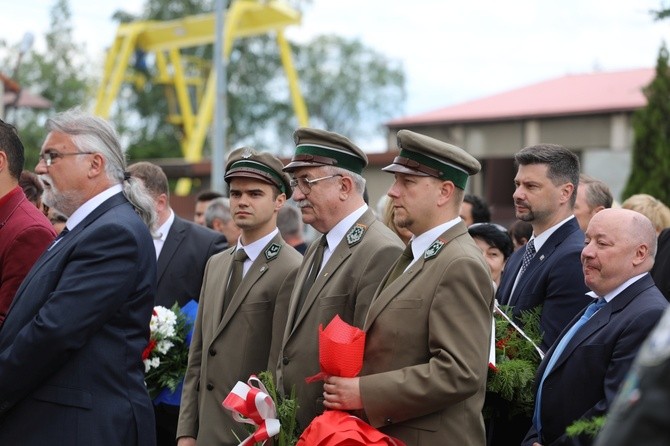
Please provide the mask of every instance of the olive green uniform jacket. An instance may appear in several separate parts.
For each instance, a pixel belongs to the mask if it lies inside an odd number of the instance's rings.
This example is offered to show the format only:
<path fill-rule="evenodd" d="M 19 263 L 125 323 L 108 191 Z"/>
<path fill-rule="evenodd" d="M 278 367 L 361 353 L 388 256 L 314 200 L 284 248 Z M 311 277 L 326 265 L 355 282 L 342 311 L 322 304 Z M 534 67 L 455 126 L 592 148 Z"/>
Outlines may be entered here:
<path fill-rule="evenodd" d="M 372 297 L 381 280 L 404 249 L 403 242 L 387 227 L 377 219 L 369 208 L 358 220 L 335 248 L 329 260 L 323 267 L 306 297 L 301 309 L 297 312 L 298 300 L 303 284 L 307 277 L 318 243 L 318 239 L 310 246 L 298 273 L 295 286 L 288 307 L 284 333 L 275 333 L 270 358 L 270 368 L 275 368 L 278 388 L 288 396 L 294 385 L 299 405 L 298 422 L 303 430 L 312 419 L 323 412 L 323 382 L 306 384 L 304 379 L 320 372 L 318 345 L 318 329 L 320 324 L 327 325 L 337 314 L 345 322 L 362 328 Z"/>
<path fill-rule="evenodd" d="M 230 413 L 220 405 L 238 381 L 246 382 L 250 375 L 266 370 L 271 339 L 273 315 L 276 301 L 284 294 L 290 294 L 302 256 L 290 246 L 277 234 L 266 246 L 249 268 L 222 317 L 224 295 L 236 246 L 210 258 L 205 270 L 198 311 L 189 353 L 188 368 L 185 376 L 177 435 L 195 437 L 199 445 L 238 445 L 240 441 L 248 436 L 243 425 L 234 421 Z M 240 440 L 235 439 L 233 431 L 239 436 Z"/>
<path fill-rule="evenodd" d="M 439 445 L 480 446 L 485 444 L 485 430 L 481 412 L 484 400 L 492 324 L 493 290 L 489 268 L 462 221 L 441 235 L 409 269 L 377 294 L 371 305 L 365 324 L 366 344 L 360 388 L 365 417 L 376 428 L 403 441 L 409 446 L 423 445 L 428 446 Z"/>

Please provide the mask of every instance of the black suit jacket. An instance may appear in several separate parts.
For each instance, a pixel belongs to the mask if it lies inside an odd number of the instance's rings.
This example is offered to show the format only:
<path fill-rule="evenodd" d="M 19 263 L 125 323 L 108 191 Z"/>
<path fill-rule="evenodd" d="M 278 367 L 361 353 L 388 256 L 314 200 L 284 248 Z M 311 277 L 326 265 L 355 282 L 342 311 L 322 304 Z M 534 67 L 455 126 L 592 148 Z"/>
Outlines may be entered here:
<path fill-rule="evenodd" d="M 658 235 L 658 248 L 651 274 L 658 288 L 662 292 L 666 299 L 670 301 L 670 228 L 666 228 Z"/>
<path fill-rule="evenodd" d="M 148 342 L 155 287 L 155 252 L 149 231 L 124 196 L 120 193 L 106 200 L 38 259 L 20 287 L 0 333 L 0 444 L 30 446 L 57 445 L 86 445 L 107 446 L 130 445 L 153 446 L 155 442 L 153 411 L 144 381 L 142 353 Z"/>
<path fill-rule="evenodd" d="M 531 261 L 512 294 L 512 289 L 521 265 L 524 249 L 517 250 L 510 258 L 506 264 L 496 296 L 500 304 L 513 306 L 513 314 L 518 319 L 523 311 L 531 310 L 539 305 L 543 305 L 540 320 L 540 328 L 543 333 L 542 351 L 547 351 L 571 319 L 592 300 L 584 294 L 589 291 L 584 282 L 580 257 L 584 244 L 584 234 L 579 228 L 576 218 L 572 218 L 557 229 L 542 246 Z"/>
<path fill-rule="evenodd" d="M 175 215 L 175 219 L 169 231 L 157 261 L 157 277 L 156 304 L 170 308 L 176 301 L 182 307 L 192 299 L 198 302 L 204 273 L 207 261 L 212 255 L 222 251 L 228 246 L 225 237 L 220 233 L 181 218 Z"/>
<path fill-rule="evenodd" d="M 586 419 L 606 414 L 641 345 L 661 317 L 668 304 L 654 284 L 651 276 L 647 274 L 629 286 L 592 316 L 579 330 L 569 342 L 543 384 L 541 413 L 543 438 L 539 440 L 536 430 L 532 427 L 522 445 L 531 446 L 535 441 L 545 445 L 590 445 L 594 439 L 582 437 L 569 438 L 564 434 L 567 427 L 579 418 Z M 555 348 L 555 344 L 540 365 L 536 378 L 537 387 Z M 568 326 L 572 325 L 578 320 L 577 316 Z"/>

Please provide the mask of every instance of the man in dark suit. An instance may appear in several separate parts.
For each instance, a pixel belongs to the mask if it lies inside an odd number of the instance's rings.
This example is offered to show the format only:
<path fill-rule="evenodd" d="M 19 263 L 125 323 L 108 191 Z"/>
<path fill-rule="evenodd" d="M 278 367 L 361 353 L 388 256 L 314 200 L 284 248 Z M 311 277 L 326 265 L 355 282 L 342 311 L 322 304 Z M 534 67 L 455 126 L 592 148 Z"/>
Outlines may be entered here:
<path fill-rule="evenodd" d="M 365 179 L 360 175 L 367 162 L 367 157 L 361 149 L 344 136 L 319 129 L 301 128 L 294 133 L 296 150 L 292 160 L 284 169 L 292 175 L 293 198 L 301 210 L 304 223 L 311 225 L 324 235 L 310 246 L 301 265 L 290 301 L 275 310 L 273 341 L 268 369 L 276 371 L 278 390 L 288 396 L 294 385 L 299 406 L 298 421 L 300 428 L 305 429 L 312 419 L 323 412 L 323 390 L 320 382 L 306 383 L 305 378 L 319 373 L 318 330 L 320 324 L 327 325 L 336 315 L 349 324 L 362 327 L 371 299 L 380 281 L 404 248 L 400 239 L 373 214 L 364 201 Z"/>
<path fill-rule="evenodd" d="M 30 446 L 55 445 L 124 445 L 153 446 L 155 442 L 153 411 L 144 381 L 142 354 L 148 342 L 155 287 L 155 261 L 149 228 L 155 218 L 150 199 L 138 182 L 126 176 L 124 156 L 114 129 L 104 120 L 73 110 L 47 120 L 47 134 L 36 170 L 45 185 L 44 202 L 68 215 L 67 228 L 36 262 L 19 289 L 0 333 L 0 444 Z"/>
<path fill-rule="evenodd" d="M 628 446 L 633 445 L 656 446 L 666 446 L 670 444 L 670 411 L 665 409 L 670 406 L 670 308 L 666 308 L 662 318 L 643 344 L 611 407 L 604 424 L 595 441 L 595 446 Z"/>
<path fill-rule="evenodd" d="M 455 445 L 464 446 L 484 445 L 485 440 L 484 420 L 482 416 L 490 341 L 493 300 L 493 287 L 489 268 L 459 214 L 468 177 L 480 171 L 480 163 L 461 148 L 406 130 L 400 130 L 397 137 L 400 154 L 384 170 L 394 173 L 395 181 L 387 193 L 393 202 L 395 224 L 411 231 L 414 236 L 401 258 L 381 282 L 369 309 L 365 323 L 366 338 L 363 369 L 360 378 L 328 377 L 323 387 L 327 408 L 337 410 L 361 410 L 369 423 L 384 433 L 402 440 L 407 446 Z"/>
<path fill-rule="evenodd" d="M 516 251 L 506 264 L 497 293 L 497 298 L 500 304 L 512 306 L 514 316 L 519 317 L 522 312 L 541 306 L 540 327 L 543 337 L 541 347 L 544 352 L 553 344 L 559 334 L 567 324 L 590 301 L 584 294 L 589 290 L 585 287 L 579 258 L 584 240 L 584 234 L 580 229 L 572 211 L 576 197 L 576 191 L 579 180 L 579 160 L 575 154 L 558 145 L 545 144 L 525 148 L 515 155 L 518 171 L 515 179 L 516 189 L 513 195 L 517 219 L 532 223 L 533 235 L 524 249 Z"/>
<path fill-rule="evenodd" d="M 24 165 L 24 148 L 14 127 L 0 120 L 0 327 L 3 322 L 16 292 L 24 278 L 37 259 L 55 237 L 54 229 L 42 212 L 32 203 L 27 198 L 19 183 Z"/>
<path fill-rule="evenodd" d="M 657 239 L 658 245 L 658 249 L 655 263 L 651 271 L 651 274 L 657 286 L 669 302 L 670 300 L 670 228 L 667 228 L 660 232 Z"/>
<path fill-rule="evenodd" d="M 276 301 L 288 300 L 302 256 L 283 240 L 276 225 L 277 214 L 291 195 L 290 178 L 282 171 L 283 165 L 279 159 L 268 153 L 258 153 L 250 148 L 242 148 L 232 152 L 227 163 L 225 179 L 229 184 L 231 208 L 235 222 L 242 231 L 240 238 L 234 247 L 211 258 L 206 267 L 199 309 L 189 354 L 189 364 L 185 381 L 177 435 L 179 446 L 202 445 L 235 446 L 248 435 L 243 425 L 233 419 L 232 414 L 220 405 L 238 381 L 246 382 L 251 375 L 266 370 L 271 341 L 273 317 Z"/>
<path fill-rule="evenodd" d="M 227 245 L 225 237 L 217 232 L 176 216 L 169 204 L 169 187 L 167 178 L 160 166 L 147 162 L 139 162 L 129 166 L 128 170 L 132 176 L 140 179 L 153 199 L 157 216 L 157 222 L 154 237 L 154 244 L 157 261 L 157 283 L 155 304 L 169 308 L 177 302 L 181 308 L 193 299 L 198 302 L 206 263 L 212 255 L 222 251 Z M 155 411 L 158 446 L 174 446 L 176 442 L 176 432 L 180 406 L 159 401 L 155 406 Z"/>
<path fill-rule="evenodd" d="M 585 420 L 606 414 L 640 346 L 659 320 L 668 304 L 648 273 L 653 265 L 656 246 L 656 235 L 653 225 L 646 217 L 633 211 L 622 209 L 605 209 L 593 216 L 586 231 L 586 243 L 581 254 L 585 283 L 593 291 L 588 295 L 598 299 L 569 324 L 540 364 L 536 379 L 536 398 L 533 425 L 522 445 L 590 445 L 594 440 L 587 436 L 568 438 L 565 429 L 577 420 Z"/>
<path fill-rule="evenodd" d="M 198 301 L 206 262 L 212 255 L 222 251 L 227 245 L 225 238 L 220 234 L 207 228 L 181 218 L 174 213 L 169 204 L 169 187 L 166 175 L 160 167 L 148 162 L 139 162 L 129 166 L 128 170 L 132 176 L 140 179 L 154 200 L 157 217 L 154 239 L 157 261 L 157 285 L 155 305 L 160 305 L 169 308 L 176 302 L 182 307 L 191 300 Z"/>

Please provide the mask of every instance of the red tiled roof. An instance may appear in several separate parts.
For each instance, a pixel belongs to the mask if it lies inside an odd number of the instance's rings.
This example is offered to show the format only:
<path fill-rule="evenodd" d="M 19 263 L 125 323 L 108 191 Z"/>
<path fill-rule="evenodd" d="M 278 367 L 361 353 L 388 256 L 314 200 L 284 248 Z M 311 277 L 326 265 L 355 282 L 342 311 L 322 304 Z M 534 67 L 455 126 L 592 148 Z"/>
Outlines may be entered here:
<path fill-rule="evenodd" d="M 505 120 L 532 117 L 544 117 L 634 110 L 647 104 L 642 89 L 652 81 L 656 71 L 648 68 L 615 72 L 607 72 L 565 76 L 483 98 L 428 112 L 396 119 L 389 122 L 385 125 L 392 127 L 423 124 Z"/>

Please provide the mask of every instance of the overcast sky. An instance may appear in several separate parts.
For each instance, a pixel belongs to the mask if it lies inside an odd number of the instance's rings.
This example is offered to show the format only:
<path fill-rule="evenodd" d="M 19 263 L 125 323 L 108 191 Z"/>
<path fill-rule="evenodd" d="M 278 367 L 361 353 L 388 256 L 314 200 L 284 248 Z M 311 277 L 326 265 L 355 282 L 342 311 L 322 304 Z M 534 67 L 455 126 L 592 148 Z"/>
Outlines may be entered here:
<path fill-rule="evenodd" d="M 330 33 L 359 38 L 368 46 L 403 64 L 407 78 L 408 99 L 404 109 L 399 108 L 397 117 L 424 112 L 568 74 L 587 73 L 595 70 L 608 71 L 654 66 L 661 43 L 670 38 L 670 20 L 654 23 L 648 11 L 659 8 L 662 0 L 518 0 L 477 2 L 442 0 L 313 0 L 304 13 L 302 26 L 287 31 L 288 38 L 304 41 L 318 34 Z M 117 8 L 137 13 L 143 4 L 142 0 L 70 0 L 77 42 L 85 42 L 92 63 L 101 63 L 104 48 L 112 43 L 116 26 L 110 17 Z M 0 37 L 10 42 L 19 41 L 27 30 L 35 34 L 35 45 L 43 45 L 43 36 L 49 22 L 49 10 L 56 0 L 21 0 L 4 9 Z M 10 69 L 2 67 L 3 72 L 8 73 Z"/>

